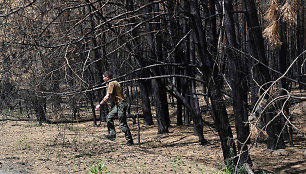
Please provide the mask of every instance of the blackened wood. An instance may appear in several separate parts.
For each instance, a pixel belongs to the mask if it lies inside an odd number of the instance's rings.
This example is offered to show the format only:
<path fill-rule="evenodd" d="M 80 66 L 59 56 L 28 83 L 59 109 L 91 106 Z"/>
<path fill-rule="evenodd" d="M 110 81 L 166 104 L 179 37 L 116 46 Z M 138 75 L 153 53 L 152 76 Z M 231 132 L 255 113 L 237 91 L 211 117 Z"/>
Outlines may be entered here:
<path fill-rule="evenodd" d="M 223 82 L 222 78 L 218 73 L 218 68 L 214 67 L 213 61 L 210 55 L 207 50 L 207 44 L 205 40 L 205 33 L 204 33 L 201 19 L 198 7 L 199 7 L 197 0 L 191 0 L 190 3 L 191 25 L 194 33 L 194 38 L 197 44 L 199 52 L 199 56 L 202 64 L 202 72 L 205 76 L 205 80 L 209 81 L 208 85 L 209 95 L 211 99 L 212 103 L 212 109 L 214 113 L 216 126 L 221 142 L 224 160 L 231 159 L 231 157 L 235 156 L 236 148 L 233 142 L 233 137 L 229 122 L 228 117 L 223 99 L 223 95 L 221 91 L 223 87 Z M 232 150 L 234 154 L 231 153 Z"/>
<path fill-rule="evenodd" d="M 141 93 L 142 107 L 143 114 L 144 120 L 144 124 L 147 125 L 151 125 L 155 124 L 153 122 L 149 94 L 148 80 L 140 80 L 139 82 L 138 80 L 139 89 Z M 135 56 L 142 66 L 148 65 L 147 64 L 147 62 L 143 61 L 145 56 L 142 52 L 141 43 L 140 45 L 140 40 L 138 37 L 138 30 L 137 28 L 133 30 L 132 31 L 132 36 L 136 39 L 133 39 L 133 44 L 134 48 L 136 48 L 134 52 L 135 54 Z M 134 1 L 132 0 L 126 0 L 126 7 L 127 11 L 132 12 L 134 11 Z M 144 70 L 140 73 L 141 77 L 145 77 L 148 73 L 148 72 Z M 129 19 L 130 23 L 135 25 L 136 23 L 135 17 L 134 19 L 133 17 Z"/>
<path fill-rule="evenodd" d="M 142 80 L 137 84 L 139 84 L 139 88 L 141 93 L 142 104 L 142 108 L 144 121 L 143 125 L 152 125 L 154 124 L 153 121 L 151 109 L 151 107 L 149 95 L 149 89 L 148 85 L 151 85 L 146 82 L 151 80 Z"/>
<path fill-rule="evenodd" d="M 231 71 L 230 70 L 231 76 L 231 82 L 233 103 L 233 107 L 235 118 L 235 124 L 237 135 L 238 142 L 237 140 L 238 153 L 240 157 L 238 162 L 240 167 L 244 163 L 251 163 L 250 155 L 249 155 L 247 146 L 246 144 L 248 140 L 249 133 L 249 126 L 244 123 L 248 121 L 248 111 L 247 94 L 248 90 L 244 84 L 247 83 L 246 78 L 246 72 L 244 72 L 244 59 L 241 59 L 240 55 L 228 48 L 227 53 L 230 63 L 229 63 Z M 239 46 L 236 39 L 236 35 L 234 23 L 233 13 L 233 9 L 232 0 L 224 0 L 224 14 L 225 12 L 224 20 L 224 24 L 228 45 L 239 50 Z"/>

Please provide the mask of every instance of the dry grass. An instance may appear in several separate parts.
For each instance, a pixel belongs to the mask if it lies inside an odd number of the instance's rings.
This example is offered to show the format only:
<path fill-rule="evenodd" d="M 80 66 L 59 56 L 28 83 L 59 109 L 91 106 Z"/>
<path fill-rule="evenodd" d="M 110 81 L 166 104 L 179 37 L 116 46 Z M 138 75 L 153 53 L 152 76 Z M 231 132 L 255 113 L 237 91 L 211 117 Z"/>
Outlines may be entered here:
<path fill-rule="evenodd" d="M 116 121 L 116 128 L 118 135 L 115 142 L 109 141 L 102 137 L 108 131 L 104 122 L 101 127 L 93 127 L 91 122 L 68 124 L 43 124 L 43 126 L 37 126 L 35 122 L 11 121 L 4 121 L 0 122 L 0 170 L 13 171 L 16 173 L 19 171 L 37 174 L 43 173 L 47 174 L 76 173 L 84 174 L 89 172 L 89 166 L 102 161 L 111 173 L 215 173 L 221 173 L 224 168 L 221 146 L 217 132 L 213 128 L 206 126 L 204 128 L 205 138 L 211 143 L 205 147 L 199 145 L 197 137 L 193 135 L 193 126 L 175 126 L 175 114 L 171 114 L 173 123 L 169 130 L 169 134 L 157 135 L 157 124 L 150 126 L 146 126 L 141 123 L 140 129 L 141 133 L 140 140 L 140 148 L 137 139 L 137 124 L 132 124 L 132 120 L 129 117 L 128 121 L 136 146 L 130 147 L 125 145 L 125 139 L 123 134 L 118 128 L 118 122 Z M 281 172 L 288 173 L 300 173 L 306 170 L 305 154 L 306 156 L 304 134 L 299 133 L 294 136 L 294 145 L 280 151 L 268 151 L 264 143 L 258 143 L 258 147 L 252 146 L 250 150 L 250 154 L 253 161 L 253 169 L 259 173 L 263 170 L 269 173 Z M 293 122 L 302 130 L 305 130 L 305 116 L 304 112 L 297 110 L 294 117 L 297 119 Z M 206 121 L 212 122 L 211 117 L 207 115 L 204 115 Z M 234 132 L 234 121 L 232 121 L 233 129 Z"/>
<path fill-rule="evenodd" d="M 279 29 L 279 25 L 278 21 L 279 17 L 279 12 L 278 3 L 276 0 L 272 0 L 270 6 L 265 14 L 264 19 L 268 22 L 268 26 L 264 29 L 263 34 L 264 37 L 267 38 L 272 47 L 276 47 L 281 46 L 282 43 L 280 39 Z"/>
<path fill-rule="evenodd" d="M 294 0 L 293 1 L 289 1 L 287 0 L 285 4 L 281 7 L 281 14 L 283 18 L 283 20 L 289 24 L 291 26 L 296 25 L 297 21 L 296 18 L 296 14 L 293 8 L 292 4 L 294 4 Z"/>
<path fill-rule="evenodd" d="M 289 26 L 294 26 L 297 22 L 296 18 L 296 14 L 295 12 L 292 4 L 294 4 L 296 0 L 291 1 L 287 1 L 280 7 L 277 0 L 272 0 L 270 1 L 270 5 L 269 7 L 264 15 L 264 19 L 266 20 L 268 24 L 266 28 L 265 28 L 263 32 L 263 36 L 268 40 L 272 47 L 278 47 L 282 45 L 279 32 L 280 28 L 279 27 L 279 21 L 282 16 L 282 20 L 289 24 Z"/>

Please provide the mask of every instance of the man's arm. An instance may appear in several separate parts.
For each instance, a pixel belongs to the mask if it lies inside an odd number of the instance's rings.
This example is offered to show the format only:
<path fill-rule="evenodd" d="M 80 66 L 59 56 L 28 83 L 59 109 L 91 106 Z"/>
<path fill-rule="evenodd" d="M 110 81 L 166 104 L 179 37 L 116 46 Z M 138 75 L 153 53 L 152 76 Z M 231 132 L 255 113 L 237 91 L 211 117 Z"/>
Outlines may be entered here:
<path fill-rule="evenodd" d="M 106 94 L 102 101 L 97 105 L 96 106 L 95 110 L 98 110 L 99 109 L 101 105 L 105 104 L 109 99 L 110 98 L 110 94 Z"/>

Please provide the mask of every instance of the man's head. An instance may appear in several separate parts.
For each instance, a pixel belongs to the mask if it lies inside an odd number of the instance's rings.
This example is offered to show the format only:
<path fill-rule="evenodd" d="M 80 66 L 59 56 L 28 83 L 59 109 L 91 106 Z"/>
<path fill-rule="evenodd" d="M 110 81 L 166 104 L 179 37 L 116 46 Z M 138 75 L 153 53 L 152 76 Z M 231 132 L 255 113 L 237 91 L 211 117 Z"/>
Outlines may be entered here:
<path fill-rule="evenodd" d="M 105 71 L 103 74 L 103 80 L 106 82 L 110 80 L 111 78 L 112 80 L 112 73 L 109 71 Z"/>

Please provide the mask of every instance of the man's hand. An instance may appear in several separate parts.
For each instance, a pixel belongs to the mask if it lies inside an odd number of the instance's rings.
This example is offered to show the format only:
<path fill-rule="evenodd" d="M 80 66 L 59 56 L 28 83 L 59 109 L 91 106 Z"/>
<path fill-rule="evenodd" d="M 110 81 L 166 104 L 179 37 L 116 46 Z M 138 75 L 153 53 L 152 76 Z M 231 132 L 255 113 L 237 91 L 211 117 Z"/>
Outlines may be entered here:
<path fill-rule="evenodd" d="M 100 108 L 100 104 L 98 104 L 97 106 L 96 104 L 95 110 L 99 110 Z"/>

